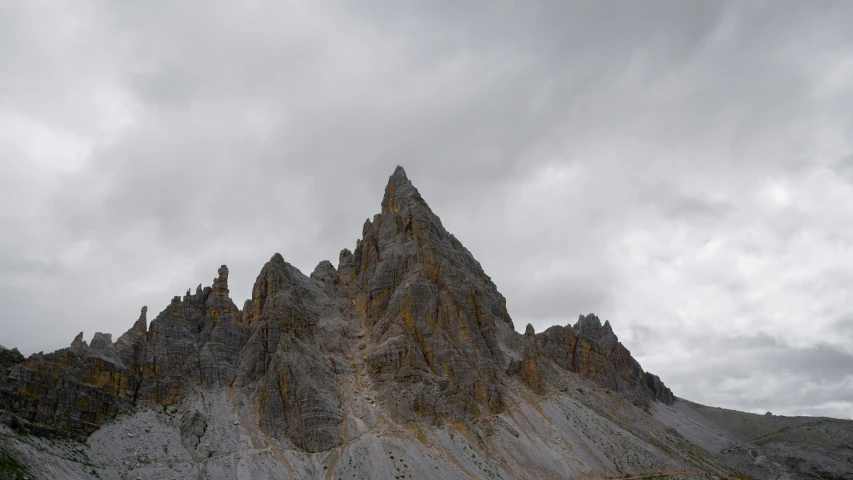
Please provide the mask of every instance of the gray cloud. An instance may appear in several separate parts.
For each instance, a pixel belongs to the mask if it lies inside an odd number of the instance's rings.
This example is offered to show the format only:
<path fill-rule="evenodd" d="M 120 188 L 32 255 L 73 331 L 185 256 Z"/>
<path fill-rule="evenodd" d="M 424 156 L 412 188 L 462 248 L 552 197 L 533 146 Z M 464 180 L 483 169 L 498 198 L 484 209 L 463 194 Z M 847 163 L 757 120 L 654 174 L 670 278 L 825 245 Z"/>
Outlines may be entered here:
<path fill-rule="evenodd" d="M 714 221 L 731 214 L 736 210 L 736 206 L 727 200 L 720 200 L 683 192 L 673 185 L 665 184 L 659 184 L 640 194 L 638 199 L 641 203 L 645 203 L 667 217 L 674 219 L 680 219 L 691 222 L 700 221 Z"/>
<path fill-rule="evenodd" d="M 178 7 L 169 2 L 89 2 L 51 10 L 30 2 L 0 5 L 0 164 L 0 219 L 6 227 L 0 241 L 0 343 L 30 352 L 64 347 L 79 330 L 120 332 L 129 327 L 143 303 L 156 312 L 188 287 L 209 282 L 219 264 L 230 265 L 232 295 L 240 305 L 262 265 L 276 250 L 304 271 L 354 245 L 364 219 L 377 212 L 387 176 L 400 163 L 447 227 L 473 252 L 507 298 L 516 325 L 533 324 L 538 331 L 594 310 L 610 320 L 627 346 L 682 396 L 701 402 L 784 413 L 852 415 L 850 379 L 842 374 L 851 352 L 848 293 L 853 286 L 853 223 L 850 167 L 853 97 L 852 8 L 848 2 L 530 2 L 486 3 L 384 2 L 232 3 L 216 1 Z M 789 401 L 771 401 L 787 384 Z"/>
<path fill-rule="evenodd" d="M 752 410 L 758 414 L 768 410 L 775 412 L 794 412 L 840 417 L 846 417 L 853 403 L 849 394 L 853 392 L 853 354 L 824 343 L 798 349 L 765 334 L 750 336 L 703 338 L 695 337 L 685 342 L 696 355 L 701 355 L 706 361 L 676 367 L 669 380 L 679 386 L 683 397 L 703 395 L 712 400 L 715 405 Z M 754 386 L 748 393 L 744 391 L 745 385 Z"/>

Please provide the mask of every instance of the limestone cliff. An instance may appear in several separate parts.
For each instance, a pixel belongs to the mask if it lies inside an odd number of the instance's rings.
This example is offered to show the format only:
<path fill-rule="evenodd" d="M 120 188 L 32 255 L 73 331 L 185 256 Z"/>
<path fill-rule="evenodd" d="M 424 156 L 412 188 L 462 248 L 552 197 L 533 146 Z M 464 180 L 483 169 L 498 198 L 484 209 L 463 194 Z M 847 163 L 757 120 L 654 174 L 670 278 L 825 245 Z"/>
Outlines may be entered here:
<path fill-rule="evenodd" d="M 337 268 L 323 260 L 308 277 L 275 253 L 257 277 L 250 298 L 240 310 L 229 297 L 227 266 L 220 267 L 211 285 L 173 298 L 170 304 L 149 323 L 145 306 L 132 327 L 114 342 L 109 334 L 96 333 L 88 344 L 81 333 L 68 348 L 23 359 L 18 352 L 0 348 L 0 420 L 15 430 L 84 439 L 119 414 L 135 407 L 181 405 L 224 392 L 242 421 L 250 422 L 260 442 L 270 441 L 304 452 L 322 452 L 344 447 L 382 418 L 399 425 L 464 425 L 485 436 L 494 435 L 496 418 L 521 398 L 538 398 L 564 390 L 580 377 L 616 394 L 621 401 L 647 410 L 655 401 L 670 405 L 675 398 L 657 377 L 644 371 L 615 335 L 608 321 L 603 324 L 593 315 L 581 316 L 575 325 L 555 326 L 537 334 L 529 324 L 523 335 L 515 331 L 503 296 L 470 252 L 446 229 L 399 166 L 387 183 L 379 214 L 366 221 L 354 250 L 342 250 Z M 203 449 L 200 439 L 215 421 L 195 407 L 181 419 L 181 443 L 188 449 Z"/>
<path fill-rule="evenodd" d="M 0 374 L 5 374 L 14 365 L 24 361 L 24 357 L 16 348 L 8 349 L 0 345 Z"/>
<path fill-rule="evenodd" d="M 574 326 L 554 326 L 537 336 L 540 345 L 554 362 L 562 368 L 573 371 L 590 378 L 603 387 L 622 393 L 637 405 L 647 409 L 650 401 L 654 400 L 669 404 L 673 402 L 675 397 L 657 376 L 644 371 L 627 349 L 619 342 L 608 320 L 602 325 L 600 319 L 592 313 L 585 316 L 581 315 Z"/>
<path fill-rule="evenodd" d="M 401 419 L 437 421 L 442 418 L 462 420 L 500 411 L 504 405 L 501 372 L 506 357 L 497 344 L 497 330 L 512 328 L 505 300 L 471 254 L 453 235 L 449 234 L 409 180 L 402 168 L 397 167 L 386 188 L 381 213 L 366 221 L 355 251 L 342 251 L 338 269 L 356 306 L 360 323 L 369 341 L 367 353 L 372 375 L 376 378 L 380 398 L 392 406 Z"/>

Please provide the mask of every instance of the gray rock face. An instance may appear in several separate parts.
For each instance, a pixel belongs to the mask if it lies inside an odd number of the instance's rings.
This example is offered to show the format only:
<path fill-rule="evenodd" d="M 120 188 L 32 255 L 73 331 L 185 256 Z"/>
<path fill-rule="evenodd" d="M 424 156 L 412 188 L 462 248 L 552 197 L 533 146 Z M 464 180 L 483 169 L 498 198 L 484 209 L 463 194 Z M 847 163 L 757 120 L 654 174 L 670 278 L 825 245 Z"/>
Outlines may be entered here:
<path fill-rule="evenodd" d="M 186 390 L 196 385 L 219 388 L 230 384 L 234 378 L 236 361 L 240 350 L 246 339 L 241 323 L 242 314 L 227 295 L 227 269 L 223 266 L 214 282 L 215 288 L 208 287 L 197 293 L 173 298 L 171 304 L 152 321 L 148 332 L 136 343 L 131 344 L 144 351 L 141 364 L 134 366 L 142 381 L 140 395 L 166 405 L 174 403 L 182 397 Z M 140 317 L 133 330 L 141 333 L 144 317 Z"/>
<path fill-rule="evenodd" d="M 284 433 L 296 445 L 309 452 L 320 452 L 340 445 L 341 438 L 337 430 L 343 419 L 341 408 L 341 395 L 332 368 L 333 364 L 316 350 L 293 335 L 285 335 L 280 338 L 271 366 L 270 372 L 265 378 L 270 392 L 279 394 L 270 396 L 274 401 L 261 405 L 262 419 L 261 427 L 272 435 L 281 438 Z"/>
<path fill-rule="evenodd" d="M 141 366 L 145 357 L 144 348 L 147 344 L 145 337 L 147 332 L 147 307 L 143 305 L 139 317 L 130 330 L 121 335 L 116 342 L 115 348 L 118 356 L 122 364 L 129 365 Z M 79 347 L 86 345 L 82 340 L 82 331 L 71 345 Z"/>
<path fill-rule="evenodd" d="M 288 440 L 310 452 L 326 450 L 342 443 L 337 429 L 342 420 L 340 393 L 334 371 L 335 359 L 347 346 L 341 336 L 345 326 L 339 305 L 327 295 L 325 289 L 335 292 L 336 272 L 320 269 L 316 280 L 309 279 L 277 254 L 263 268 L 255 283 L 251 300 L 244 312 L 248 341 L 241 351 L 236 386 L 249 388 L 260 415 L 262 429 L 276 438 Z"/>
<path fill-rule="evenodd" d="M 673 394 L 656 376 L 644 371 L 628 351 L 618 340 L 609 322 L 602 324 L 596 315 L 590 314 L 586 316 L 581 315 L 574 326 L 552 327 L 541 334 L 540 343 L 554 363 L 565 369 L 577 372 L 592 379 L 601 386 L 621 393 L 643 408 L 649 408 L 649 401 L 659 401 L 670 404 L 675 400 Z"/>
<path fill-rule="evenodd" d="M 207 420 L 203 414 L 197 410 L 193 410 L 183 415 L 181 419 L 180 426 L 181 444 L 189 451 L 195 451 L 198 446 L 208 427 Z"/>
<path fill-rule="evenodd" d="M 382 398 L 400 419 L 435 421 L 446 418 L 456 421 L 470 419 L 482 414 L 500 412 L 504 407 L 501 366 L 506 360 L 497 342 L 496 330 L 513 328 L 505 300 L 480 265 L 455 237 L 448 233 L 399 166 L 389 180 L 382 203 L 382 212 L 364 224 L 361 239 L 351 254 L 346 250 L 341 252 L 339 270 L 357 309 L 360 321 L 370 341 L 366 350 L 370 370 Z"/>
<path fill-rule="evenodd" d="M 198 294 L 174 298 L 169 306 L 146 329 L 146 307 L 132 328 L 113 343 L 110 334 L 96 333 L 89 346 L 79 334 L 70 347 L 50 354 L 37 354 L 14 366 L 0 380 L 0 419 L 8 425 L 38 433 L 84 438 L 106 421 L 129 408 L 134 402 L 149 400 L 168 405 L 180 399 L 188 389 L 195 387 L 222 387 L 233 382 L 237 356 L 245 336 L 239 323 L 242 315 L 227 296 L 227 269 L 220 269 L 217 292 L 208 287 Z"/>
<path fill-rule="evenodd" d="M 506 411 L 508 399 L 523 394 L 536 397 L 564 388 L 577 373 L 645 408 L 653 401 L 672 403 L 672 393 L 653 375 L 645 373 L 618 340 L 611 327 L 593 315 L 582 316 L 575 326 L 557 326 L 537 334 L 529 324 L 524 335 L 515 332 L 502 295 L 468 250 L 446 230 L 399 166 L 389 180 L 379 213 L 366 223 L 354 251 L 342 250 L 337 269 L 328 260 L 319 263 L 309 278 L 276 253 L 261 271 L 241 311 L 229 297 L 228 268 L 222 265 L 211 285 L 177 297 L 149 323 L 145 306 L 132 327 L 114 342 L 110 334 L 96 333 L 88 345 L 80 334 L 68 348 L 24 359 L 15 351 L 0 349 L 0 420 L 16 429 L 83 439 L 131 406 L 172 406 L 175 410 L 189 399 L 228 393 L 236 425 L 249 429 L 251 435 L 305 452 L 328 452 L 354 439 L 365 425 L 386 422 L 437 427 L 445 424 L 474 425 L 487 436 L 494 434 L 491 417 Z M 180 411 L 180 444 L 194 452 L 219 413 L 193 409 Z"/>
<path fill-rule="evenodd" d="M 140 383 L 123 365 L 114 362 L 114 350 L 103 343 L 108 339 L 105 335 L 96 336 L 100 348 L 89 354 L 90 348 L 83 345 L 62 349 L 50 354 L 35 354 L 22 362 L 14 364 L 0 379 L 0 421 L 14 428 L 39 434 L 53 434 L 83 438 L 103 423 L 131 406 Z"/>
<path fill-rule="evenodd" d="M 645 375 L 646 385 L 653 395 L 655 399 L 666 404 L 673 404 L 675 397 L 670 389 L 666 387 L 657 375 L 646 372 Z"/>
<path fill-rule="evenodd" d="M 11 350 L 4 347 L 0 346 L 0 374 L 6 374 L 9 370 L 13 366 L 24 361 L 23 355 L 19 352 L 17 348 L 11 349 Z"/>

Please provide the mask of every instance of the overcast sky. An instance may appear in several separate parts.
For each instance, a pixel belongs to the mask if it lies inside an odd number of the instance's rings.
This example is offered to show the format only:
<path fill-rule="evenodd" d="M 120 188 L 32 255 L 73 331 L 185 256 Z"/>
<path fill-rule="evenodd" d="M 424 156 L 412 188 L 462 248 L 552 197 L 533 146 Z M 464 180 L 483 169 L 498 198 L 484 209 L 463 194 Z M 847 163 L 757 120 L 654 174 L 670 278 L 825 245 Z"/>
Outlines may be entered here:
<path fill-rule="evenodd" d="M 399 163 L 443 222 L 477 258 L 505 296 L 517 329 L 574 323 L 580 313 L 595 312 L 612 323 L 618 336 L 647 370 L 659 374 L 678 396 L 707 404 L 758 412 L 853 417 L 853 46 L 853 2 L 787 1 L 743 2 L 393 1 L 0 1 L 0 343 L 30 353 L 66 347 L 81 329 L 89 340 L 97 330 L 119 335 L 130 327 L 144 304 L 155 314 L 189 287 L 210 284 L 220 264 L 229 264 L 232 299 L 241 307 L 261 267 L 276 251 L 307 274 L 324 258 L 336 263 L 341 248 L 353 248 L 365 219 L 377 213 L 387 178 Z"/>

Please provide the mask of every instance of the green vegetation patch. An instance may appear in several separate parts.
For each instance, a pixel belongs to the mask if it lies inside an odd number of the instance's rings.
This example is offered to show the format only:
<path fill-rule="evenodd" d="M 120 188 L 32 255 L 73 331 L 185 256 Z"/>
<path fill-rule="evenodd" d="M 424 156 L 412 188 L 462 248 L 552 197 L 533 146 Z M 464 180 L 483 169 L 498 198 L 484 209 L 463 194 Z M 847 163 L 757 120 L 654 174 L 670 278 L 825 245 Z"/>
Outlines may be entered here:
<path fill-rule="evenodd" d="M 18 462 L 16 459 L 4 452 L 0 451 L 0 480 L 22 480 L 29 475 L 26 467 Z"/>

